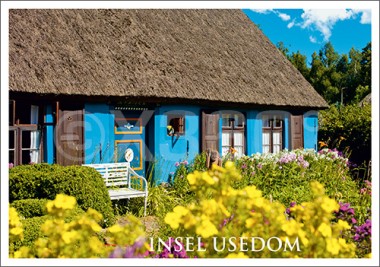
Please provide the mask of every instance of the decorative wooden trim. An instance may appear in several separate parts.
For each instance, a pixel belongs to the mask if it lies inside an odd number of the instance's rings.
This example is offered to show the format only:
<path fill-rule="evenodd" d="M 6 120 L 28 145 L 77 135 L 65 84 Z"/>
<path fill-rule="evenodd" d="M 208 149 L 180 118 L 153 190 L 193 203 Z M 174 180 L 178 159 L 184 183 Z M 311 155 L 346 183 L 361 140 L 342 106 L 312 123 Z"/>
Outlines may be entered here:
<path fill-rule="evenodd" d="M 118 151 L 117 148 L 118 143 L 139 143 L 139 149 L 140 163 L 138 167 L 132 168 L 132 169 L 136 171 L 138 170 L 142 170 L 143 168 L 143 157 L 142 144 L 142 140 L 115 140 L 115 147 L 116 151 Z"/>
<path fill-rule="evenodd" d="M 115 122 L 118 121 L 129 121 L 127 120 L 138 121 L 139 123 L 139 131 L 117 131 L 117 127 L 115 124 L 114 129 L 114 134 L 141 134 L 143 133 L 142 120 L 141 118 L 115 118 Z"/>

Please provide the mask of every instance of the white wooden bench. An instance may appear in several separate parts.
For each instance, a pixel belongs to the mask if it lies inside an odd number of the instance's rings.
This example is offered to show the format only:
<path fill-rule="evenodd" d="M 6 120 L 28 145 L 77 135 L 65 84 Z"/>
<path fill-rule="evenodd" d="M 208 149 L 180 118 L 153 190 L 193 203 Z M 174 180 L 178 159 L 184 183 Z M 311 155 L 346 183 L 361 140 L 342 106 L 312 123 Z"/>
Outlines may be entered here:
<path fill-rule="evenodd" d="M 130 162 L 123 162 L 119 163 L 113 163 L 91 164 L 82 164 L 82 166 L 86 166 L 91 167 L 98 171 L 104 179 L 105 185 L 109 188 L 108 191 L 111 200 L 128 199 L 138 197 L 144 197 L 144 216 L 146 216 L 146 211 L 148 192 L 148 188 L 146 179 L 142 176 L 138 175 L 130 166 Z"/>

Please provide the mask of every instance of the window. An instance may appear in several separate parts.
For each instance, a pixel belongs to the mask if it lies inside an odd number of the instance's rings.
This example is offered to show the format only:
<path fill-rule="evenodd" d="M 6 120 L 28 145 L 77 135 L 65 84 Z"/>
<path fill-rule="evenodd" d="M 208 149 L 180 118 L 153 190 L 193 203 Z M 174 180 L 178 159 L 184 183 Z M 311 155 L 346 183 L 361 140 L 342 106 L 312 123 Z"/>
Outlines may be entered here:
<path fill-rule="evenodd" d="M 41 162 L 40 148 L 41 138 L 41 132 L 38 127 L 39 107 L 34 105 L 21 104 L 22 108 L 20 110 L 16 110 L 16 101 L 10 101 L 9 136 L 9 163 L 16 165 L 33 163 L 37 163 Z"/>
<path fill-rule="evenodd" d="M 268 116 L 270 115 L 263 115 L 263 136 L 262 140 L 263 144 L 263 153 L 277 153 L 281 151 L 283 147 L 283 121 L 280 116 L 276 115 Z"/>
<path fill-rule="evenodd" d="M 175 115 L 169 114 L 167 117 L 167 133 L 169 136 L 180 135 L 184 135 L 185 133 L 185 119 L 183 115 Z"/>
<path fill-rule="evenodd" d="M 242 156 L 245 152 L 245 119 L 244 115 L 240 113 L 234 114 L 222 114 L 222 156 L 223 156 L 230 152 L 232 148 L 236 151 L 233 157 L 238 157 Z"/>

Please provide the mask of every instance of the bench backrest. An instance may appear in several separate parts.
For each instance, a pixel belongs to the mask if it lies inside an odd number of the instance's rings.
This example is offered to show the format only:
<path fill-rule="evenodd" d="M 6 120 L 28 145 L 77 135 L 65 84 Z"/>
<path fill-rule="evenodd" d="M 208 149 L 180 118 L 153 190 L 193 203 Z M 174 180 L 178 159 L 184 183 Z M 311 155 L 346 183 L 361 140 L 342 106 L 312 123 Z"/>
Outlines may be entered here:
<path fill-rule="evenodd" d="M 130 184 L 130 165 L 127 163 L 105 163 L 103 164 L 83 164 L 83 166 L 86 166 L 91 167 L 97 170 L 105 180 L 106 187 L 107 186 L 131 185 Z"/>

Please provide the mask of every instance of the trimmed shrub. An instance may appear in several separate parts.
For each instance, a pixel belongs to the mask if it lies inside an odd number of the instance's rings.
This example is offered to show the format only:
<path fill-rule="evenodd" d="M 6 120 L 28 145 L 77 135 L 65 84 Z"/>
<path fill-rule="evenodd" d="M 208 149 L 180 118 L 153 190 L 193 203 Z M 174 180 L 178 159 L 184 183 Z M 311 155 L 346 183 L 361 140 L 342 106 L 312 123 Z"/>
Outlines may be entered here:
<path fill-rule="evenodd" d="M 46 208 L 46 204 L 48 200 L 49 199 L 25 199 L 21 200 L 17 200 L 13 202 L 10 206 L 15 208 L 20 216 L 25 218 L 29 218 L 42 216 L 47 214 Z"/>
<path fill-rule="evenodd" d="M 17 200 L 28 199 L 54 199 L 57 194 L 62 193 L 67 195 L 74 196 L 77 200 L 79 207 L 86 211 L 90 207 L 97 210 L 102 214 L 104 219 L 103 226 L 108 226 L 113 224 L 115 220 L 111 201 L 108 194 L 108 191 L 100 174 L 92 168 L 83 166 L 66 166 L 43 164 L 23 165 L 17 166 L 9 170 L 9 195 L 11 203 Z"/>
<path fill-rule="evenodd" d="M 17 240 L 16 242 L 12 243 L 9 244 L 9 250 L 11 253 L 18 250 L 21 246 L 33 247 L 33 245 L 34 241 L 38 239 L 39 237 L 43 237 L 43 235 L 41 231 L 41 225 L 49 218 L 46 214 L 45 216 L 44 216 L 29 218 L 22 220 L 21 221 L 24 230 L 23 233 L 23 240 Z"/>

